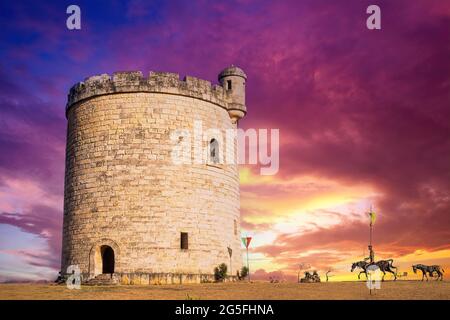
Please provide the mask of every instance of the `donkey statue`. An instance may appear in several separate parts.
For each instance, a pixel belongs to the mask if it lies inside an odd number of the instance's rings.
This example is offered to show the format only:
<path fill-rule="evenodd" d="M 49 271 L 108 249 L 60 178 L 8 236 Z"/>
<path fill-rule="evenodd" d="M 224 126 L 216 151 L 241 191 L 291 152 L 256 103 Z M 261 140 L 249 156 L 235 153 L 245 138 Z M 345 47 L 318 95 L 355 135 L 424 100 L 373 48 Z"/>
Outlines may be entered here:
<path fill-rule="evenodd" d="M 444 269 L 438 265 L 435 265 L 429 266 L 421 264 L 417 264 L 412 266 L 414 274 L 415 272 L 416 274 L 419 269 L 422 273 L 422 281 L 423 281 L 425 277 L 428 282 L 428 278 L 427 273 L 432 277 L 434 276 L 434 272 L 436 272 L 438 276 L 435 281 L 441 280 L 442 282 L 443 278 Z"/>

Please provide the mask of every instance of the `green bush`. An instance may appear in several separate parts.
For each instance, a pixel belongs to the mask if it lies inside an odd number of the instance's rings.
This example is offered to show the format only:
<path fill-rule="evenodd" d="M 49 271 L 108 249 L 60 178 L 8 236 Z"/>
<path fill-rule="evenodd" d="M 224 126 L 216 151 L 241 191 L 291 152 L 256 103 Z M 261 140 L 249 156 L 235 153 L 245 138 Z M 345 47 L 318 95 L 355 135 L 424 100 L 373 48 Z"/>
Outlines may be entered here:
<path fill-rule="evenodd" d="M 241 279 L 243 279 L 247 277 L 248 275 L 248 271 L 249 271 L 247 267 L 245 266 L 244 265 L 241 269 L 240 275 Z"/>
<path fill-rule="evenodd" d="M 214 268 L 214 276 L 216 281 L 224 281 L 227 275 L 227 266 L 224 262 L 217 267 Z"/>

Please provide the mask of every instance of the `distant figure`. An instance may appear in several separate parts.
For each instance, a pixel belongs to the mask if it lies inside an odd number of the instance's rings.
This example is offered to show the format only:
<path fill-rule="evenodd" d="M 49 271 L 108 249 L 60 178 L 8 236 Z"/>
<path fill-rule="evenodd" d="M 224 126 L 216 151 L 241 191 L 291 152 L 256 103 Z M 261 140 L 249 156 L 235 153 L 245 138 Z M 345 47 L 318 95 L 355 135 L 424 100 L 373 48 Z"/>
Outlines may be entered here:
<path fill-rule="evenodd" d="M 269 277 L 270 283 L 279 283 L 279 280 L 275 278 Z"/>
<path fill-rule="evenodd" d="M 313 271 L 312 275 L 309 271 L 307 271 L 303 274 L 305 274 L 305 277 L 301 279 L 300 278 L 300 283 L 309 283 L 320 282 L 320 278 L 318 274 L 317 275 L 317 271 Z"/>
<path fill-rule="evenodd" d="M 55 283 L 60 284 L 62 284 L 66 282 L 66 279 L 65 278 L 61 273 L 60 271 L 58 274 L 57 280 L 56 278 Z"/>
<path fill-rule="evenodd" d="M 440 279 L 442 282 L 443 278 L 444 269 L 439 266 L 440 265 L 435 265 L 429 266 L 421 264 L 417 264 L 412 266 L 414 274 L 415 273 L 417 273 L 417 269 L 418 270 L 422 271 L 422 281 L 424 280 L 424 276 L 428 282 L 428 276 L 426 275 L 427 271 L 428 273 L 432 278 L 435 271 L 436 272 L 438 276 L 436 280 L 436 281 Z"/>
<path fill-rule="evenodd" d="M 305 274 L 304 278 L 300 279 L 300 282 L 303 283 L 312 282 L 312 277 L 309 271 L 305 271 L 307 272 L 304 272 L 304 276 Z"/>
<path fill-rule="evenodd" d="M 320 277 L 317 272 L 318 271 L 314 270 L 312 275 L 313 281 L 314 282 L 321 282 Z"/>

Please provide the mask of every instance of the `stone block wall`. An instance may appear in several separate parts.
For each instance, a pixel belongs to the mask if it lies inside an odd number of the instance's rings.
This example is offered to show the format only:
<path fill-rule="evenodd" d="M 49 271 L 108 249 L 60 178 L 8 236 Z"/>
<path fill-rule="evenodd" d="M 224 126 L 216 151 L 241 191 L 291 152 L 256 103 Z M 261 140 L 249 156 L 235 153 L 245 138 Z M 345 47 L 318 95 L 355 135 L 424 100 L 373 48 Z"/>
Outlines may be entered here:
<path fill-rule="evenodd" d="M 172 143 L 170 139 L 171 131 L 179 129 L 193 129 L 194 120 L 201 120 L 204 130 L 217 127 L 222 131 L 235 128 L 236 124 L 231 121 L 223 91 L 202 80 L 188 77 L 184 93 L 180 94 L 180 80 L 171 74 L 152 75 L 152 90 L 141 90 L 142 76 L 138 73 L 120 73 L 114 75 L 114 81 L 105 76 L 91 77 L 84 86 L 78 85 L 71 91 L 66 112 L 68 121 L 67 138 L 62 259 L 62 273 L 71 265 L 78 265 L 83 273 L 93 277 L 102 272 L 102 248 L 108 245 L 114 252 L 114 273 L 125 274 L 128 282 L 160 283 L 164 274 L 183 274 L 187 282 L 200 282 L 201 277 L 211 277 L 214 267 L 223 262 L 229 266 L 228 246 L 233 249 L 232 269 L 234 274 L 242 265 L 240 234 L 239 187 L 238 167 L 233 164 L 214 166 L 203 164 L 179 165 L 173 163 L 171 157 Z M 180 232 L 187 232 L 189 249 L 180 248 Z"/>

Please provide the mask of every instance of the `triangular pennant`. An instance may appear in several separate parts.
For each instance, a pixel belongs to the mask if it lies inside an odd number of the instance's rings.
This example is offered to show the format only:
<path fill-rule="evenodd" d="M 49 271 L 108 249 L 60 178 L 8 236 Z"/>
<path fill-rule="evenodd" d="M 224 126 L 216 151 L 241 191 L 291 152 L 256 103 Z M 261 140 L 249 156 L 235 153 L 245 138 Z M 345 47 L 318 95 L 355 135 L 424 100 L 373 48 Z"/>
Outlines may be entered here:
<path fill-rule="evenodd" d="M 252 239 L 252 237 L 247 237 L 246 240 L 247 238 L 247 242 L 246 247 L 248 248 Z"/>
<path fill-rule="evenodd" d="M 252 239 L 252 237 L 243 237 L 241 238 L 242 242 L 246 248 L 248 248 Z"/>

